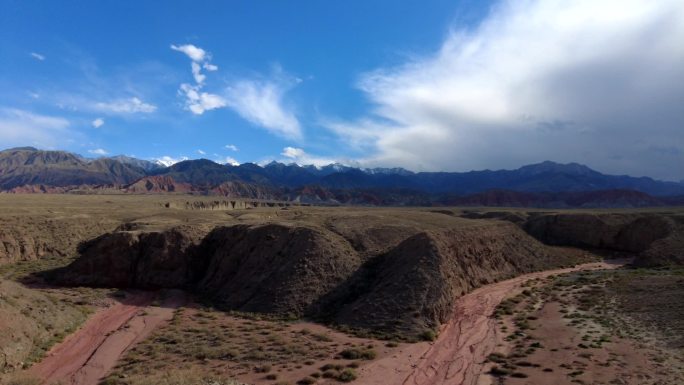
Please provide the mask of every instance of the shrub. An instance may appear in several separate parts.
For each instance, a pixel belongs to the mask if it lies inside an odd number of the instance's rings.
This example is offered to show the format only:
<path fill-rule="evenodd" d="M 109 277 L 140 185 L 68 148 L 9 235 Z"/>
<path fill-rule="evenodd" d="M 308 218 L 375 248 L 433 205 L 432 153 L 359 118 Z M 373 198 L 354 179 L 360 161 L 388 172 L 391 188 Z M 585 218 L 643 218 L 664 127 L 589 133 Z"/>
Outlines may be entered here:
<path fill-rule="evenodd" d="M 420 338 L 425 341 L 433 341 L 436 339 L 437 335 L 437 334 L 434 330 L 430 329 L 428 329 L 426 330 L 420 334 Z"/>
<path fill-rule="evenodd" d="M 310 385 L 315 384 L 316 380 L 314 378 L 310 377 L 305 377 L 297 382 L 298 385 Z"/>
<path fill-rule="evenodd" d="M 497 363 L 500 363 L 505 362 L 506 358 L 504 354 L 495 352 L 488 355 L 490 356 L 487 357 L 489 361 Z"/>
<path fill-rule="evenodd" d="M 323 372 L 322 377 L 325 378 L 335 378 L 337 374 L 337 372 L 333 370 L 327 370 Z"/>
<path fill-rule="evenodd" d="M 498 366 L 495 366 L 491 368 L 490 373 L 491 374 L 495 376 L 502 377 L 507 375 L 511 373 L 510 372 L 509 370 Z"/>
<path fill-rule="evenodd" d="M 259 366 L 255 367 L 255 372 L 260 373 L 266 373 L 270 372 L 272 368 L 271 365 L 267 364 L 266 364 Z"/>
<path fill-rule="evenodd" d="M 366 349 L 362 350 L 358 349 L 344 349 L 340 354 L 343 358 L 352 360 L 361 359 L 367 360 L 371 360 L 376 358 L 377 354 L 374 350 L 370 349 Z"/>
<path fill-rule="evenodd" d="M 340 372 L 338 376 L 337 375 L 337 380 L 341 381 L 342 382 L 350 382 L 356 379 L 357 375 L 354 369 L 348 368 Z"/>

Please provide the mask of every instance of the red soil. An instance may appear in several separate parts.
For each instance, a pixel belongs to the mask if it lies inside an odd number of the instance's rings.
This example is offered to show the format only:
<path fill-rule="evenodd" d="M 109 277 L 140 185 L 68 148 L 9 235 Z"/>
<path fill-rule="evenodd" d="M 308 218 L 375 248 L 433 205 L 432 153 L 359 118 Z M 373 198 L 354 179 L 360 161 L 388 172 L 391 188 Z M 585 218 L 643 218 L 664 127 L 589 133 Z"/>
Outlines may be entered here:
<path fill-rule="evenodd" d="M 179 306 L 182 299 L 170 299 L 160 307 L 149 306 L 155 296 L 151 293 L 140 292 L 129 294 L 126 300 L 100 310 L 93 315 L 80 329 L 50 350 L 45 358 L 29 370 L 30 374 L 42 380 L 42 384 L 85 385 L 97 384 L 114 366 L 119 358 L 130 348 L 151 333 L 156 327 L 172 318 L 175 307 Z"/>
<path fill-rule="evenodd" d="M 520 287 L 527 280 L 580 270 L 617 268 L 622 265 L 618 263 L 590 263 L 571 268 L 532 273 L 508 280 L 485 286 L 459 298 L 455 306 L 453 318 L 441 328 L 439 338 L 433 343 L 420 343 L 411 345 L 394 355 L 373 362 L 361 368 L 358 384 L 378 385 L 385 384 L 422 385 L 436 385 L 485 384 L 491 382 L 488 378 L 481 376 L 485 359 L 493 350 L 496 344 L 495 321 L 491 316 L 497 305 L 505 298 Z"/>

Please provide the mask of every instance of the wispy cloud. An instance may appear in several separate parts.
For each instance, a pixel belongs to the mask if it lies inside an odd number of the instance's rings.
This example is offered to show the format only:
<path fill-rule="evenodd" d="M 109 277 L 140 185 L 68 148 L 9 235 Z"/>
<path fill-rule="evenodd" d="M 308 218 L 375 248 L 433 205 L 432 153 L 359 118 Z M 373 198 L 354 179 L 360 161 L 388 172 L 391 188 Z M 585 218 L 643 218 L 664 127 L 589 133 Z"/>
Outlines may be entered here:
<path fill-rule="evenodd" d="M 39 61 L 43 61 L 47 58 L 43 55 L 35 52 L 31 52 L 30 55 L 30 56 Z"/>
<path fill-rule="evenodd" d="M 289 139 L 302 139 L 302 131 L 300 123 L 296 115 L 284 104 L 284 94 L 301 81 L 300 80 L 284 74 L 279 70 L 271 79 L 239 80 L 232 84 L 226 91 L 226 98 L 229 107 L 246 120 L 255 125 L 262 127 L 279 136 Z"/>
<path fill-rule="evenodd" d="M 201 155 L 206 155 L 206 152 L 200 149 L 199 150 L 198 148 L 197 153 Z"/>
<path fill-rule="evenodd" d="M 108 155 L 110 153 L 104 149 L 100 148 L 96 148 L 98 149 L 92 149 L 88 150 L 88 153 L 95 155 L 102 156 Z"/>
<path fill-rule="evenodd" d="M 120 99 L 104 102 L 97 102 L 93 104 L 93 110 L 100 111 L 105 113 L 118 114 L 150 113 L 157 111 L 157 106 L 143 101 L 137 97 L 132 97 L 127 99 Z"/>
<path fill-rule="evenodd" d="M 574 1 L 531 0 L 527 1 L 503 1 L 496 5 L 479 26 L 471 30 L 455 30 L 448 35 L 437 52 L 392 68 L 382 68 L 362 76 L 358 85 L 373 105 L 367 116 L 348 122 L 337 122 L 327 126 L 354 145 L 374 149 L 368 162 L 409 168 L 460 170 L 513 166 L 545 159 L 572 161 L 580 159 L 605 171 L 639 173 L 668 178 L 677 173 L 653 157 L 644 156 L 647 147 L 666 145 L 684 147 L 684 116 L 681 112 L 681 102 L 684 98 L 684 83 L 672 79 L 684 79 L 684 3 L 678 0 L 647 2 L 638 0 Z M 551 128 L 545 122 L 565 122 Z M 624 157 L 618 160 L 610 156 L 622 152 Z M 684 155 L 680 155 L 677 164 L 684 164 Z"/>
<path fill-rule="evenodd" d="M 60 117 L 37 114 L 24 110 L 12 108 L 0 108 L 0 142 L 3 146 L 32 145 L 40 147 L 47 147 L 62 146 L 76 134 L 69 130 L 70 123 L 67 119 Z"/>
<path fill-rule="evenodd" d="M 236 152 L 239 151 L 239 148 L 236 146 L 232 144 L 227 144 L 229 145 L 225 145 L 225 148 L 232 151 Z"/>
<path fill-rule="evenodd" d="M 91 124 L 94 128 L 98 128 L 104 125 L 105 123 L 104 119 L 100 118 L 95 118 L 91 123 Z"/>

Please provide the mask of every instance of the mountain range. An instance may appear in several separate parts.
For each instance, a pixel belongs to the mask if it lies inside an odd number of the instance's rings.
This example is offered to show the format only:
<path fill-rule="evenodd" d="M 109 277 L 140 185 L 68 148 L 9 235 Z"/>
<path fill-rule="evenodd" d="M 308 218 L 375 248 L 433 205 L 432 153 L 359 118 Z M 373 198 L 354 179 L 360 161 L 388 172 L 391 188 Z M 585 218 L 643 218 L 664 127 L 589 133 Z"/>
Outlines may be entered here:
<path fill-rule="evenodd" d="M 0 150 L 0 192 L 70 192 L 74 191 L 136 193 L 191 193 L 266 199 L 289 200 L 326 204 L 419 205 L 473 205 L 563 207 L 633 207 L 669 205 L 684 202 L 684 183 L 661 181 L 646 177 L 633 177 L 625 175 L 607 175 L 577 163 L 561 164 L 549 161 L 525 166 L 514 170 L 491 170 L 460 172 L 414 172 L 400 168 L 358 168 L 337 164 L 320 167 L 272 162 L 263 166 L 252 163 L 237 165 L 221 164 L 205 159 L 182 161 L 167 167 L 150 161 L 124 156 L 89 159 L 64 151 L 46 151 L 28 147 Z"/>

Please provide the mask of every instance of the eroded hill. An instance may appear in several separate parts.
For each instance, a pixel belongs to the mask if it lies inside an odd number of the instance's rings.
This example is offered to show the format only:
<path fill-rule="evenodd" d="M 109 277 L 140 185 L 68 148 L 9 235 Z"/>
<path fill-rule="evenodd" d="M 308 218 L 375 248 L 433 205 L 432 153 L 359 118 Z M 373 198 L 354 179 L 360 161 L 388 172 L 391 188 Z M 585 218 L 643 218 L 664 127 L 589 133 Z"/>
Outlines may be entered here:
<path fill-rule="evenodd" d="M 178 226 L 162 231 L 120 230 L 103 235 L 82 245 L 80 258 L 55 274 L 55 281 L 61 284 L 131 288 L 185 288 L 228 309 L 244 312 L 265 313 L 290 318 L 307 317 L 356 329 L 413 340 L 444 322 L 451 316 L 455 299 L 477 287 L 524 273 L 570 265 L 590 260 L 591 255 L 573 250 L 546 246 L 527 234 L 515 224 L 498 221 L 474 221 L 437 213 L 407 210 L 347 211 L 310 209 L 305 213 L 244 221 L 238 224 L 218 226 L 206 233 L 191 226 Z"/>

